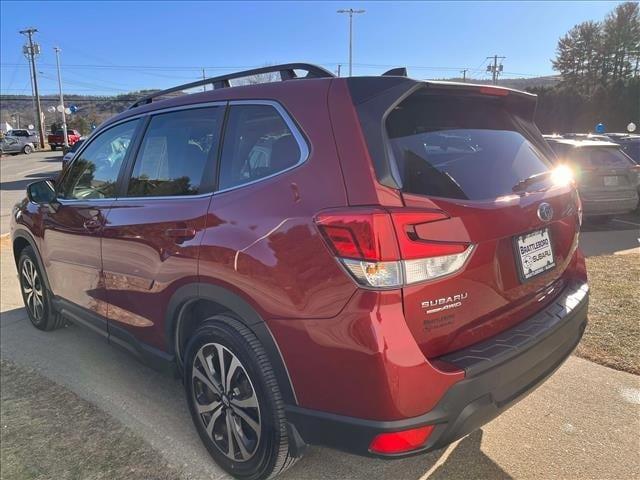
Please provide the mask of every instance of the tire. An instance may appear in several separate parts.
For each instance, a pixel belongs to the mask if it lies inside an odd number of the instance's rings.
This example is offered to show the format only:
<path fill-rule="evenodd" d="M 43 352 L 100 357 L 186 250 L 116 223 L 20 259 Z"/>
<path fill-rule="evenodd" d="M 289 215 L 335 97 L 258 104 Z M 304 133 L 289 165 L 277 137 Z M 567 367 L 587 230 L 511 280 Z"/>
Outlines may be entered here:
<path fill-rule="evenodd" d="M 44 331 L 50 331 L 62 326 L 64 322 L 60 315 L 53 311 L 51 304 L 51 296 L 43 281 L 43 276 L 38 263 L 36 255 L 32 247 L 28 246 L 21 251 L 18 263 L 18 272 L 22 297 L 31 323 L 37 328 Z"/>
<path fill-rule="evenodd" d="M 283 401 L 275 375 L 264 349 L 255 335 L 237 319 L 228 315 L 217 315 L 204 321 L 191 338 L 186 349 L 184 371 L 184 383 L 191 416 L 202 441 L 212 457 L 222 469 L 239 479 L 246 480 L 260 480 L 272 478 L 290 467 L 297 460 L 290 451 Z M 224 386 L 222 371 L 232 373 Z M 226 435 L 231 429 L 236 435 Z M 208 410 L 203 410 L 202 406 L 209 406 Z M 223 357 L 222 369 L 219 361 Z"/>
<path fill-rule="evenodd" d="M 27 145 L 25 145 L 22 151 L 24 154 L 29 155 L 33 150 L 31 146 Z"/>
<path fill-rule="evenodd" d="M 52 151 L 55 151 L 57 147 L 55 145 L 51 145 L 50 147 Z"/>

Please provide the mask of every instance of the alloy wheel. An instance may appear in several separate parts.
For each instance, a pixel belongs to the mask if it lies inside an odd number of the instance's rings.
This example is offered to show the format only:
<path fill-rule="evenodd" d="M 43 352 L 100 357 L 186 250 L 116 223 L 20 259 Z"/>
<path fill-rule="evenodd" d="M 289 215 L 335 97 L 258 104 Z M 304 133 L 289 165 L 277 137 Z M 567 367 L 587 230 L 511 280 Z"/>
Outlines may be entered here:
<path fill-rule="evenodd" d="M 216 343 L 208 343 L 201 347 L 194 358 L 192 371 L 193 395 L 197 412 L 207 434 L 217 448 L 227 457 L 236 462 L 246 462 L 254 456 L 258 448 L 261 436 L 261 425 L 260 408 L 255 390 L 246 370 L 236 355 L 223 345 Z"/>
<path fill-rule="evenodd" d="M 25 300 L 25 305 L 36 322 L 40 322 L 43 318 L 44 312 L 44 297 L 43 286 L 37 270 L 31 259 L 27 258 L 22 262 L 21 279 L 21 284 Z"/>

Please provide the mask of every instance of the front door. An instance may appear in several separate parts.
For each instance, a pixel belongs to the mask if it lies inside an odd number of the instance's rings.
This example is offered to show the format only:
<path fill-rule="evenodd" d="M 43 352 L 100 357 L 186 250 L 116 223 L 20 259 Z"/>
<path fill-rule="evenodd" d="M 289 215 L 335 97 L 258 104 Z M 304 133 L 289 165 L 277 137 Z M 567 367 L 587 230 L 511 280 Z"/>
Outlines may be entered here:
<path fill-rule="evenodd" d="M 197 281 L 199 247 L 205 226 L 215 172 L 214 167 L 219 147 L 220 131 L 224 114 L 224 105 L 188 109 L 155 114 L 150 119 L 136 156 L 129 161 L 126 192 L 114 202 L 108 214 L 103 233 L 102 255 L 105 282 L 109 301 L 109 335 L 111 340 L 120 343 L 130 343 L 133 336 L 138 341 L 161 350 L 165 348 L 164 319 L 168 304 L 174 292 L 183 285 Z"/>
<path fill-rule="evenodd" d="M 42 254 L 53 295 L 70 306 L 107 318 L 104 284 L 101 271 L 101 236 L 108 212 L 115 198 L 117 180 L 139 122 L 134 120 L 112 127 L 96 136 L 80 153 L 56 185 L 59 206 L 47 209 L 43 215 L 42 225 L 43 231 Z M 101 333 L 106 333 L 106 323 L 92 322 Z"/>

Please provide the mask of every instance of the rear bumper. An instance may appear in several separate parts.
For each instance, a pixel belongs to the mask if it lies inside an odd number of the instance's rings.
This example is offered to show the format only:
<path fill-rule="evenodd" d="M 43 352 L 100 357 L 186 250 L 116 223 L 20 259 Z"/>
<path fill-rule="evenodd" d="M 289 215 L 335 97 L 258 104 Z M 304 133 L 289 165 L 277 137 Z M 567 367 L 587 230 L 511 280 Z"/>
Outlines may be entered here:
<path fill-rule="evenodd" d="M 402 457 L 443 447 L 482 426 L 497 416 L 536 388 L 560 366 L 576 347 L 586 327 L 588 302 L 588 288 L 586 283 L 569 285 L 549 306 L 527 320 L 495 337 L 460 351 L 438 358 L 465 371 L 465 378 L 452 386 L 431 411 L 418 417 L 389 421 L 368 420 L 322 412 L 293 406 L 286 407 L 287 417 L 307 443 L 323 445 L 366 456 L 380 456 L 370 452 L 368 447 L 378 433 L 395 432 L 427 425 L 436 425 L 424 446 L 417 450 L 390 457 Z"/>
<path fill-rule="evenodd" d="M 619 192 L 612 192 L 607 195 L 597 195 L 581 194 L 581 198 L 584 216 L 597 215 L 610 215 L 623 214 L 634 210 L 638 204 L 638 193 L 632 189 Z"/>

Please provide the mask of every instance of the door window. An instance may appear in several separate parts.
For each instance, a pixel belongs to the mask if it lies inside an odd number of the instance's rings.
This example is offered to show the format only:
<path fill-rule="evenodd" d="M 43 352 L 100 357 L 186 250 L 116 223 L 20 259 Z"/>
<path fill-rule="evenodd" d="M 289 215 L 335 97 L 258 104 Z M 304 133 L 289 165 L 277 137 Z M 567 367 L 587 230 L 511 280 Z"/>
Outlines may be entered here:
<path fill-rule="evenodd" d="M 206 169 L 210 167 L 213 178 L 213 167 L 211 162 L 217 155 L 220 138 L 220 131 L 224 114 L 224 107 L 209 107 L 172 112 L 156 115 L 151 119 L 136 159 L 128 189 L 128 197 L 192 195 L 202 193 L 206 179 Z"/>
<path fill-rule="evenodd" d="M 226 128 L 220 168 L 219 188 L 223 190 L 241 185 L 282 172 L 298 164 L 301 159 L 301 152 L 299 144 L 285 121 L 278 111 L 272 105 L 232 105 L 230 109 L 228 121 Z"/>
<path fill-rule="evenodd" d="M 84 199 L 107 198 L 115 197 L 117 180 L 120 169 L 130 146 L 139 120 L 133 120 L 113 127 L 98 135 L 81 153 L 73 162 L 62 181 L 58 193 L 61 198 L 68 199 Z"/>

